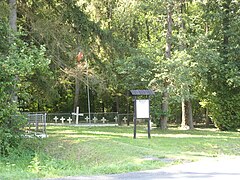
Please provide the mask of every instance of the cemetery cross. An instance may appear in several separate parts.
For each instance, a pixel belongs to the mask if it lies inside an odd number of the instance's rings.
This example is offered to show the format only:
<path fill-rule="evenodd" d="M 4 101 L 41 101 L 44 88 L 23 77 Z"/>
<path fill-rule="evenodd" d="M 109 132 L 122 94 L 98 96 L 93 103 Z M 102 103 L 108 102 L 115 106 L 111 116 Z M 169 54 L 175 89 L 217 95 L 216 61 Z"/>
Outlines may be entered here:
<path fill-rule="evenodd" d="M 93 119 L 94 123 L 97 123 L 98 120 L 95 116 Z"/>
<path fill-rule="evenodd" d="M 59 119 L 63 122 L 61 123 L 64 124 L 65 119 L 66 118 L 62 117 Z"/>
<path fill-rule="evenodd" d="M 107 123 L 105 122 L 107 121 L 104 116 L 101 120 L 103 123 Z"/>
<path fill-rule="evenodd" d="M 76 112 L 75 112 L 71 114 L 76 116 L 76 124 L 78 124 L 79 120 L 79 116 L 83 116 L 83 114 L 81 113 L 79 113 L 79 107 L 76 107 Z"/>
<path fill-rule="evenodd" d="M 115 115 L 114 119 L 117 124 L 118 121 L 118 117 L 116 116 Z"/>
<path fill-rule="evenodd" d="M 127 122 L 127 118 L 125 117 L 122 119 L 124 122 L 125 124 Z"/>
<path fill-rule="evenodd" d="M 70 117 L 69 117 L 67 120 L 69 123 L 70 125 L 72 120 Z"/>
<path fill-rule="evenodd" d="M 56 115 L 53 119 L 55 122 L 56 123 L 57 123 L 58 117 Z"/>

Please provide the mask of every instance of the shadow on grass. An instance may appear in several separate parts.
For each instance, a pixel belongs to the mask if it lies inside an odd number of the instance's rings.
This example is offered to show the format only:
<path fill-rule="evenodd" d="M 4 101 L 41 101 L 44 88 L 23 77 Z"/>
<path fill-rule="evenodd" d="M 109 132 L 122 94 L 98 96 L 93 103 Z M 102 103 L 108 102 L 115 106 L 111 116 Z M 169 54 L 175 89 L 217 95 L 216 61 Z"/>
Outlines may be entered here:
<path fill-rule="evenodd" d="M 74 127 L 66 126 L 68 127 L 50 126 L 52 127 L 48 127 L 47 131 L 49 135 L 60 136 L 75 138 L 85 137 L 86 138 L 90 137 L 94 138 L 98 137 L 99 138 L 120 138 L 125 137 L 132 138 L 133 136 L 133 128 L 131 127 Z M 240 133 L 232 132 L 224 132 L 218 131 L 215 129 L 203 129 L 185 130 L 181 130 L 176 128 L 172 129 L 164 130 L 156 129 L 151 130 L 151 136 L 154 137 L 160 137 L 165 138 L 163 137 L 174 138 L 213 138 L 217 139 L 224 138 L 240 138 Z M 145 127 L 139 127 L 137 130 L 137 138 L 146 138 L 147 136 L 147 131 Z"/>

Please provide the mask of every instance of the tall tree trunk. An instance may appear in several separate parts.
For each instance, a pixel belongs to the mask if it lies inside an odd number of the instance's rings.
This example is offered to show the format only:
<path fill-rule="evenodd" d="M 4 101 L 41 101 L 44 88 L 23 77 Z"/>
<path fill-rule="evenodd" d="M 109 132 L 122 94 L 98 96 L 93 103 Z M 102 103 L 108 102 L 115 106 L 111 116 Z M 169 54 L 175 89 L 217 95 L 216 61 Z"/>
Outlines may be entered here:
<path fill-rule="evenodd" d="M 223 3 L 223 9 L 224 7 L 223 12 L 224 12 L 223 19 L 223 56 L 227 61 L 228 57 L 228 55 L 229 51 L 228 53 L 229 37 L 229 31 L 228 33 L 229 29 L 230 23 L 229 19 L 230 7 L 231 0 L 224 0 Z"/>
<path fill-rule="evenodd" d="M 186 108 L 185 100 L 186 99 L 182 98 L 182 103 L 181 101 L 182 107 L 182 115 L 181 128 L 184 129 L 186 128 L 187 124 Z"/>
<path fill-rule="evenodd" d="M 105 112 L 105 108 L 103 100 L 101 104 L 102 106 L 102 112 L 104 113 Z"/>
<path fill-rule="evenodd" d="M 167 28 L 166 39 L 166 43 L 165 56 L 166 60 L 170 60 L 171 58 L 171 48 L 172 30 L 172 23 L 173 25 L 172 17 L 173 5 L 171 2 L 168 4 L 167 13 Z M 168 107 L 169 101 L 168 103 L 169 99 L 168 87 L 169 85 L 168 80 L 169 79 L 165 78 L 164 83 L 164 89 L 162 95 L 162 110 L 163 114 L 162 115 L 160 125 L 161 125 L 161 129 L 167 129 L 168 113 L 169 105 Z"/>
<path fill-rule="evenodd" d="M 205 126 L 208 127 L 209 127 L 210 123 L 210 120 L 208 116 L 208 110 L 209 109 L 205 108 Z"/>
<path fill-rule="evenodd" d="M 194 129 L 193 120 L 192 105 L 191 101 L 190 100 L 186 100 L 188 101 L 185 101 L 187 109 L 187 116 L 189 129 Z"/>
<path fill-rule="evenodd" d="M 192 105 L 191 100 L 189 99 L 182 98 L 182 121 L 181 126 L 182 128 L 186 128 L 186 126 L 189 126 L 189 129 L 194 129 L 193 120 Z"/>
<path fill-rule="evenodd" d="M 75 80 L 75 90 L 74 99 L 73 112 L 75 112 L 77 106 L 78 108 L 79 106 L 79 112 L 80 110 L 80 104 L 79 100 L 80 94 L 80 77 L 78 76 L 82 76 L 78 73 L 74 74 L 76 75 Z M 77 61 L 77 65 L 76 66 L 77 72 L 81 71 L 80 67 L 80 63 L 78 59 Z M 88 91 L 87 87 L 86 90 L 87 91 Z"/>
<path fill-rule="evenodd" d="M 118 113 L 119 111 L 119 96 L 117 96 L 115 97 L 116 105 L 116 109 Z"/>
<path fill-rule="evenodd" d="M 75 88 L 74 101 L 74 105 L 73 112 L 75 112 L 77 105 L 79 108 L 79 102 L 80 88 L 80 82 L 78 77 L 76 77 L 75 80 Z"/>
<path fill-rule="evenodd" d="M 9 25 L 13 32 L 17 32 L 17 4 L 16 0 L 9 0 L 10 13 L 9 14 Z M 17 103 L 18 102 L 17 89 L 18 76 L 16 74 L 15 78 L 15 82 L 13 86 L 12 93 L 11 91 L 12 101 Z M 13 43 L 14 39 L 15 38 L 10 36 L 9 39 L 10 43 Z"/>
<path fill-rule="evenodd" d="M 190 100 L 188 99 L 189 100 L 185 100 L 183 97 L 182 100 L 182 117 L 181 128 L 184 129 L 194 129 L 193 121 L 192 108 L 192 104 Z"/>
<path fill-rule="evenodd" d="M 112 11 L 113 13 L 113 6 L 112 8 L 113 4 L 112 3 L 114 2 L 108 1 L 107 4 L 107 12 L 106 16 L 107 14 L 108 24 L 107 22 L 108 26 L 108 29 L 111 29 L 112 13 L 113 15 Z"/>
<path fill-rule="evenodd" d="M 150 32 L 149 25 L 147 17 L 146 17 L 145 21 L 146 29 L 146 37 L 149 43 L 150 42 L 151 42 Z M 146 14 L 145 13 L 145 15 L 146 15 Z"/>
<path fill-rule="evenodd" d="M 130 118 L 129 113 L 130 115 L 130 110 L 131 104 L 129 98 L 129 90 L 127 93 L 127 124 L 129 127 L 130 123 Z"/>
<path fill-rule="evenodd" d="M 12 30 L 16 32 L 17 30 L 17 22 L 16 24 L 17 18 L 17 4 L 16 0 L 9 0 L 10 13 L 9 14 L 9 24 Z"/>
<path fill-rule="evenodd" d="M 167 60 L 171 58 L 171 46 L 172 42 L 171 44 L 172 34 L 172 28 L 173 22 L 172 17 L 173 5 L 171 4 L 169 4 L 167 14 L 167 26 L 166 41 L 165 56 Z"/>
<path fill-rule="evenodd" d="M 183 93 L 182 102 L 182 120 L 181 127 L 184 128 L 189 127 L 189 129 L 193 129 L 193 124 L 192 107 L 191 100 L 189 98 L 183 97 L 185 96 Z M 182 16 L 186 8 L 185 0 L 181 0 L 180 7 L 180 15 L 181 25 L 180 29 L 182 32 L 182 36 L 183 36 L 181 40 L 180 50 L 182 50 L 186 49 L 185 37 L 186 33 L 186 29 L 185 22 Z M 189 89 L 190 89 L 188 85 L 182 85 L 182 88 L 184 88 L 186 92 L 190 92 Z"/>
<path fill-rule="evenodd" d="M 163 114 L 162 114 L 161 119 L 160 126 L 161 124 L 161 129 L 167 129 L 168 116 L 169 102 L 169 94 L 167 90 L 167 86 L 166 85 L 165 90 L 162 94 L 162 110 Z"/>

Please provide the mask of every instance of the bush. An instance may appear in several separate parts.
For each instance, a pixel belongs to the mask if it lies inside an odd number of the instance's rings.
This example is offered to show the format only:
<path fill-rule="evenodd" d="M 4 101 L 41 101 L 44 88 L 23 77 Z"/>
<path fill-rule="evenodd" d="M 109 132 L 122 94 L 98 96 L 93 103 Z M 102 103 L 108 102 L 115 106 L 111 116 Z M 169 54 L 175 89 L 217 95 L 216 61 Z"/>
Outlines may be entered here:
<path fill-rule="evenodd" d="M 224 131 L 236 131 L 239 127 L 240 129 L 240 96 L 238 93 L 237 95 L 220 97 L 216 98 L 211 105 L 210 110 L 211 108 L 211 113 L 212 119 L 216 127 Z"/>
<path fill-rule="evenodd" d="M 12 148 L 16 148 L 18 145 L 20 141 L 23 136 L 23 131 L 22 130 L 26 123 L 27 122 L 25 118 L 20 115 L 13 115 L 15 116 L 9 115 L 13 113 L 14 109 L 13 107 L 7 107 L 8 109 L 5 108 L 1 110 L 0 115 L 0 155 L 5 156 L 7 156 L 11 150 Z"/>
<path fill-rule="evenodd" d="M 38 47 L 31 43 L 27 43 L 20 39 L 24 35 L 21 33 L 17 34 L 13 34 L 8 28 L 8 23 L 0 19 L 0 84 L 0 154 L 5 156 L 9 154 L 11 148 L 15 148 L 18 145 L 23 133 L 21 130 L 26 122 L 23 117 L 20 116 L 18 112 L 17 103 L 18 98 L 24 95 L 29 98 L 31 96 L 27 92 L 27 87 L 31 87 L 30 86 L 29 78 L 33 76 L 36 77 L 42 74 L 46 75 L 49 69 L 49 65 L 50 61 L 45 58 L 45 53 L 46 49 L 42 46 Z M 13 37 L 13 42 L 9 43 L 9 35 Z"/>

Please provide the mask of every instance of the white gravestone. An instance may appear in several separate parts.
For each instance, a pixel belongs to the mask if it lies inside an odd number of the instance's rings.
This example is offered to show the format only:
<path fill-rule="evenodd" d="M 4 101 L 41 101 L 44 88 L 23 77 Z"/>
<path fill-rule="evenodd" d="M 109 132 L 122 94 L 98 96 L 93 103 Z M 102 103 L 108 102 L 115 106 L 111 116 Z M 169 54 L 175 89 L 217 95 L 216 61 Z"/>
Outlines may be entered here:
<path fill-rule="evenodd" d="M 104 124 L 107 120 L 103 117 L 101 120 Z"/>
<path fill-rule="evenodd" d="M 118 123 L 118 117 L 116 116 L 114 117 L 115 123 Z"/>
<path fill-rule="evenodd" d="M 86 115 L 85 119 L 88 124 L 89 119 L 88 115 L 87 117 Z"/>
<path fill-rule="evenodd" d="M 125 124 L 127 122 L 127 118 L 125 117 L 122 119 L 124 122 Z"/>
<path fill-rule="evenodd" d="M 70 123 L 68 124 L 71 124 L 72 120 L 70 117 L 66 120 Z"/>
<path fill-rule="evenodd" d="M 62 121 L 62 124 L 64 124 L 65 119 L 66 118 L 62 117 L 61 116 L 60 121 Z"/>
<path fill-rule="evenodd" d="M 76 116 L 76 124 L 78 124 L 79 120 L 79 116 L 83 116 L 83 114 L 81 113 L 79 113 L 79 107 L 76 107 L 76 112 L 75 112 L 71 114 Z"/>
<path fill-rule="evenodd" d="M 93 119 L 94 123 L 97 123 L 98 120 L 95 116 Z"/>
<path fill-rule="evenodd" d="M 56 115 L 53 119 L 55 122 L 56 123 L 57 123 L 58 117 Z"/>

